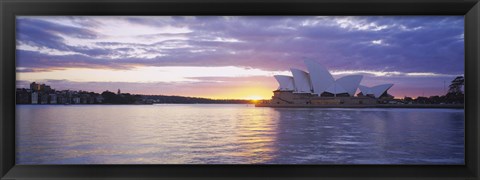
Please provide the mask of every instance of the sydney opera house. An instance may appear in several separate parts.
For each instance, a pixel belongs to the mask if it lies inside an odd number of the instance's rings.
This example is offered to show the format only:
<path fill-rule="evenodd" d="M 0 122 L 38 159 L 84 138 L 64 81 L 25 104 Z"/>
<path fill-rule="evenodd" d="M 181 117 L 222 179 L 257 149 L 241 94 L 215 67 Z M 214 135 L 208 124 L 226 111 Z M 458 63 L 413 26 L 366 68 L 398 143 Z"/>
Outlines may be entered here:
<path fill-rule="evenodd" d="M 383 84 L 371 87 L 360 85 L 363 78 L 363 75 L 350 75 L 335 79 L 327 69 L 317 62 L 310 60 L 306 60 L 305 62 L 308 72 L 297 69 L 291 69 L 292 76 L 278 75 L 274 76 L 279 85 L 278 89 L 274 91 L 274 95 L 269 103 L 272 105 L 284 105 L 288 104 L 297 105 L 336 105 L 345 104 L 349 105 L 372 104 L 380 103 L 384 100 L 392 99 L 393 97 L 386 92 L 394 85 L 392 84 Z M 361 90 L 356 96 L 357 89 Z"/>

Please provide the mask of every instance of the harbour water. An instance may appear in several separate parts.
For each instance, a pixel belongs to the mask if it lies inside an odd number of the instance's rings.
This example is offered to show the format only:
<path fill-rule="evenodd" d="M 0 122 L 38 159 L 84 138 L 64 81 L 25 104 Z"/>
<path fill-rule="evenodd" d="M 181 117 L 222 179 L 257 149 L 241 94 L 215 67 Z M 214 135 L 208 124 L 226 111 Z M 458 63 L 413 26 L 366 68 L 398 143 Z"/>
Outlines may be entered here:
<path fill-rule="evenodd" d="M 17 105 L 16 116 L 16 164 L 23 164 L 464 164 L 464 109 L 418 109 L 372 108 L 358 109 L 282 108 L 256 107 L 252 105 L 198 104 L 160 104 L 158 105 Z"/>

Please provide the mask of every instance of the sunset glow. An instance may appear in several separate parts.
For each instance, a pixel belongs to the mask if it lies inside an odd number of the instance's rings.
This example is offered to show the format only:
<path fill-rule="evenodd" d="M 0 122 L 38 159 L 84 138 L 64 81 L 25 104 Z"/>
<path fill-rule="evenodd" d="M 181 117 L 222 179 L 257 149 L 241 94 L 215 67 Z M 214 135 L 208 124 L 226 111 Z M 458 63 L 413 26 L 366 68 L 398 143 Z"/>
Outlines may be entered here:
<path fill-rule="evenodd" d="M 260 96 L 252 95 L 254 96 L 249 96 L 246 98 L 244 99 L 255 100 L 268 99 L 265 97 Z"/>

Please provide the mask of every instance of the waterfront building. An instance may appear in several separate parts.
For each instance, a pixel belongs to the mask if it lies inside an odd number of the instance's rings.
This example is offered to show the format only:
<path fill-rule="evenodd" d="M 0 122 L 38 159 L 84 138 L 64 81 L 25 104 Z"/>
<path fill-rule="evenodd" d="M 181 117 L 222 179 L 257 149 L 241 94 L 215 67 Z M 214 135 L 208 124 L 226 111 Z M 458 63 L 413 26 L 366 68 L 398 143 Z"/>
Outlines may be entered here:
<path fill-rule="evenodd" d="M 80 100 L 81 104 L 87 104 L 87 97 L 81 97 Z"/>
<path fill-rule="evenodd" d="M 48 104 L 49 95 L 47 94 L 39 94 L 40 96 L 40 104 Z"/>
<path fill-rule="evenodd" d="M 104 99 L 102 95 L 97 95 L 96 98 L 95 97 L 97 103 L 102 103 Z"/>
<path fill-rule="evenodd" d="M 384 102 L 389 102 L 387 101 L 394 98 L 390 95 L 387 92 L 394 84 L 384 84 L 371 87 L 361 86 L 360 83 L 363 78 L 363 75 L 351 75 L 342 77 L 335 79 L 328 70 L 319 63 L 311 60 L 306 60 L 305 62 L 308 72 L 298 69 L 291 69 L 292 76 L 276 75 L 273 77 L 278 81 L 279 86 L 272 97 L 270 104 L 280 105 L 284 104 L 319 105 L 345 104 L 349 105 L 358 104 L 374 104 Z M 361 92 L 356 97 L 355 94 L 359 88 Z"/>
<path fill-rule="evenodd" d="M 36 83 L 37 82 L 32 82 L 30 85 L 30 89 L 34 91 L 40 91 L 41 87 L 41 85 Z"/>
<path fill-rule="evenodd" d="M 37 84 L 36 82 L 32 82 L 30 85 L 30 89 L 34 91 L 43 92 L 48 92 L 52 91 L 51 87 L 49 85 L 41 84 Z"/>
<path fill-rule="evenodd" d="M 80 97 L 73 97 L 72 99 L 72 103 L 75 104 L 80 104 Z"/>
<path fill-rule="evenodd" d="M 70 102 L 68 102 L 66 97 L 62 94 L 58 94 L 57 97 L 57 103 L 60 104 L 67 104 Z"/>
<path fill-rule="evenodd" d="M 57 95 L 55 94 L 50 94 L 50 104 L 57 104 Z"/>
<path fill-rule="evenodd" d="M 31 95 L 31 104 L 38 104 L 38 98 L 39 100 L 38 96 L 40 95 L 36 92 L 32 92 Z"/>
<path fill-rule="evenodd" d="M 51 88 L 49 85 L 41 84 L 37 84 L 35 81 L 30 84 L 30 89 L 20 88 L 16 88 L 16 95 L 15 93 L 16 104 L 99 104 L 103 103 L 112 104 L 152 104 L 154 100 L 142 100 L 142 95 L 132 95 L 129 93 L 121 93 L 119 88 L 117 94 L 112 93 L 108 91 L 103 92 L 102 94 L 80 90 L 79 91 L 65 90 L 56 91 L 56 90 Z"/>
<path fill-rule="evenodd" d="M 17 88 L 16 93 L 16 103 L 19 104 L 29 104 L 30 102 L 30 90 L 29 90 L 22 88 Z"/>
<path fill-rule="evenodd" d="M 41 84 L 40 87 L 40 91 L 49 92 L 52 90 L 50 86 L 43 84 Z"/>
<path fill-rule="evenodd" d="M 88 101 L 89 104 L 95 104 L 95 97 L 89 96 Z"/>

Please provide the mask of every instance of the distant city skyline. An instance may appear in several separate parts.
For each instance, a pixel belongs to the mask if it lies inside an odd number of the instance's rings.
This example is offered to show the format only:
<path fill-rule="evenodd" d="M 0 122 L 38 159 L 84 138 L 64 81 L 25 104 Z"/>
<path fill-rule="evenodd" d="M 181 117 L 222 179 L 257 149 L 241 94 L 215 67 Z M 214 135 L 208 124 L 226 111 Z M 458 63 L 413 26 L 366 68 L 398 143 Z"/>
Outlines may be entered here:
<path fill-rule="evenodd" d="M 396 97 L 444 95 L 451 81 L 464 73 L 464 23 L 463 16 L 360 16 L 356 17 L 338 16 L 250 16 L 246 17 L 216 16 L 182 17 L 106 16 L 17 16 L 17 87 L 27 87 L 32 82 L 49 84 L 56 89 L 67 89 L 100 92 L 108 90 L 115 92 L 117 89 L 134 94 L 190 96 L 219 99 L 269 99 L 278 85 L 272 75 L 281 74 L 288 76 L 290 67 L 306 70 L 303 64 L 304 59 L 311 59 L 319 62 L 331 71 L 334 76 L 357 74 L 364 75 L 363 84 L 370 85 L 389 83 L 395 84 L 388 92 Z"/>

